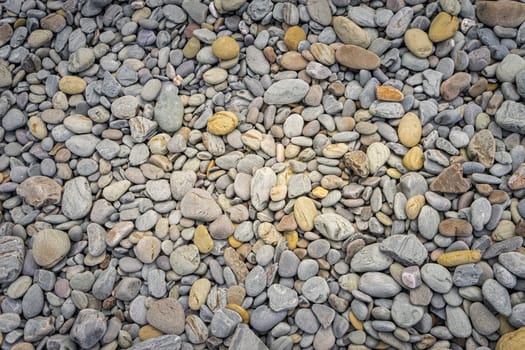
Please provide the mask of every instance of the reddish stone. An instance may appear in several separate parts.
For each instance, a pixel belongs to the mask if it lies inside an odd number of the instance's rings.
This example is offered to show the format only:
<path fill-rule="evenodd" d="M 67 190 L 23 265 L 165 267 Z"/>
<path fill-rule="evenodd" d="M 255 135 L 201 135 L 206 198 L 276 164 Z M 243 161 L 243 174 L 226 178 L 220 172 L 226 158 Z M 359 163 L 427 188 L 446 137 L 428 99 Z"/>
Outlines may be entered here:
<path fill-rule="evenodd" d="M 445 193 L 465 193 L 471 187 L 470 183 L 467 179 L 463 178 L 463 174 L 462 165 L 458 163 L 455 163 L 450 166 L 444 169 L 435 179 L 430 186 L 430 189 L 433 191 Z"/>

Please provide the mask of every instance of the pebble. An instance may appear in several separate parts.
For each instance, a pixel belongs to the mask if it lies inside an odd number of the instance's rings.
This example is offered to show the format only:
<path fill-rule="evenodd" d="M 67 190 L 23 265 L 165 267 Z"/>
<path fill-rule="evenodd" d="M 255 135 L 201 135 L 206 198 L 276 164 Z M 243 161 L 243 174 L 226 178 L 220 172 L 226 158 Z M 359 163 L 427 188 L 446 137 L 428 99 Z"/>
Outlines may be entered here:
<path fill-rule="evenodd" d="M 336 241 L 340 241 L 348 238 L 353 235 L 355 231 L 353 227 L 350 222 L 340 215 L 332 213 L 318 215 L 314 220 L 314 225 L 317 230 L 325 237 L 331 240 Z"/>
<path fill-rule="evenodd" d="M 182 305 L 177 300 L 169 298 L 164 298 L 152 302 L 147 311 L 147 322 L 157 329 L 166 334 L 171 334 L 180 335 L 184 330 L 185 313 Z"/>
<path fill-rule="evenodd" d="M 268 88 L 264 94 L 264 102 L 271 105 L 275 104 L 277 105 L 281 105 L 300 102 L 305 96 L 308 92 L 309 88 L 308 84 L 302 80 L 298 79 L 283 79 L 273 84 Z"/>
<path fill-rule="evenodd" d="M 23 241 L 20 237 L 10 236 L 0 237 L 0 261 L 3 268 L 0 272 L 0 283 L 10 283 L 17 279 L 22 270 L 25 253 L 25 250 Z"/>
<path fill-rule="evenodd" d="M 358 70 L 362 69 L 367 70 L 374 70 L 380 66 L 380 59 L 374 52 L 367 50 L 362 47 L 358 45 L 349 44 L 347 45 L 343 45 L 338 48 L 335 53 L 335 57 L 338 63 L 349 68 Z"/>
<path fill-rule="evenodd" d="M 90 212 L 92 205 L 92 199 L 90 186 L 86 178 L 82 177 L 77 177 L 67 182 L 64 186 L 64 192 L 62 198 L 62 211 L 64 215 L 71 219 L 79 219 L 85 217 Z"/>
<path fill-rule="evenodd" d="M 183 105 L 175 86 L 169 85 L 164 88 L 162 88 L 155 105 L 154 114 L 155 120 L 163 131 L 168 132 L 174 132 L 181 128 L 183 116 Z"/>
<path fill-rule="evenodd" d="M 207 222 L 215 220 L 222 212 L 218 205 L 209 193 L 201 189 L 192 189 L 186 193 L 180 202 L 182 215 L 187 218 Z"/>
<path fill-rule="evenodd" d="M 435 43 L 441 42 L 450 38 L 453 37 L 459 28 L 459 19 L 445 12 L 441 12 L 435 16 L 430 25 L 429 32 L 428 34 L 431 41 Z"/>
<path fill-rule="evenodd" d="M 27 202 L 30 205 L 37 207 L 60 203 L 62 194 L 62 188 L 56 181 L 51 178 L 43 176 L 34 176 L 28 178 L 18 185 L 15 192 Z"/>
<path fill-rule="evenodd" d="M 107 329 L 107 322 L 105 316 L 99 311 L 92 309 L 84 309 L 80 310 L 71 329 L 71 339 L 81 347 L 84 348 L 89 348 L 95 345 L 103 336 Z"/>
<path fill-rule="evenodd" d="M 59 89 L 66 94 L 71 94 L 71 95 L 83 93 L 86 88 L 87 84 L 86 84 L 85 80 L 77 76 L 65 76 L 59 80 Z"/>
<path fill-rule="evenodd" d="M 367 272 L 360 276 L 358 289 L 372 297 L 377 298 L 389 298 L 394 296 L 398 294 L 401 290 L 401 288 L 397 282 L 393 278 L 386 274 L 379 272 Z"/>
<path fill-rule="evenodd" d="M 221 36 L 214 41 L 212 45 L 212 51 L 214 55 L 218 58 L 222 60 L 228 60 L 236 58 L 239 54 L 240 50 L 238 43 L 232 38 L 228 36 Z"/>
<path fill-rule="evenodd" d="M 370 44 L 370 38 L 367 32 L 361 28 L 350 19 L 342 16 L 337 16 L 332 19 L 332 25 L 335 32 L 340 40 L 345 44 L 349 44 L 361 47 L 366 49 Z"/>
<path fill-rule="evenodd" d="M 52 267 L 60 261 L 69 253 L 71 246 L 70 240 L 67 234 L 63 231 L 52 229 L 45 229 L 38 232 L 33 238 L 32 253 L 34 261 L 39 265 L 46 268 Z"/>

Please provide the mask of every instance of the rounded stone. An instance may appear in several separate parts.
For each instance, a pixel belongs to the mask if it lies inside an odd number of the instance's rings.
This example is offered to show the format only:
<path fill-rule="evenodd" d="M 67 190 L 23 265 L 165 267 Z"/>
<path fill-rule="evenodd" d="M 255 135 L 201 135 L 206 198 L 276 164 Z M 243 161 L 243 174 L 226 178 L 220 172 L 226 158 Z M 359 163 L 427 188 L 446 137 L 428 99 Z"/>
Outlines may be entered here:
<path fill-rule="evenodd" d="M 421 138 L 422 132 L 422 125 L 420 119 L 415 113 L 409 112 L 404 115 L 401 119 L 398 126 L 398 134 L 399 140 L 404 146 L 409 147 L 413 147 L 418 144 Z"/>
<path fill-rule="evenodd" d="M 155 237 L 150 236 L 146 236 L 139 240 L 138 244 L 134 248 L 135 256 L 142 262 L 148 264 L 154 262 L 158 256 L 160 252 L 161 247 L 161 243 L 159 239 Z"/>
<path fill-rule="evenodd" d="M 459 26 L 459 19 L 445 12 L 441 12 L 432 20 L 429 30 L 429 38 L 435 43 L 444 41 L 454 36 L 458 30 Z"/>
<path fill-rule="evenodd" d="M 184 307 L 175 299 L 167 298 L 165 299 L 161 299 L 153 302 L 149 308 L 146 315 L 147 322 L 154 327 L 166 334 L 174 334 L 179 335 L 184 331 L 185 317 Z"/>
<path fill-rule="evenodd" d="M 48 268 L 52 267 L 55 265 L 67 255 L 71 247 L 70 239 L 66 233 L 62 231 L 53 229 L 45 229 L 40 231 L 33 237 L 32 250 L 34 259 L 37 264 L 43 267 Z"/>
<path fill-rule="evenodd" d="M 86 84 L 85 80 L 80 77 L 74 76 L 65 76 L 59 80 L 59 90 L 67 94 L 79 94 L 83 92 L 86 88 L 87 84 Z"/>
<path fill-rule="evenodd" d="M 240 48 L 236 40 L 228 36 L 221 36 L 214 41 L 212 45 L 212 51 L 214 55 L 218 58 L 222 60 L 230 60 L 238 57 L 240 52 Z"/>
<path fill-rule="evenodd" d="M 411 28 L 406 31 L 404 37 L 404 41 L 406 46 L 410 51 L 413 54 L 418 57 L 423 58 L 430 56 L 433 50 L 433 45 L 428 36 L 427 33 L 420 29 L 416 28 Z"/>
<path fill-rule="evenodd" d="M 220 136 L 229 134 L 237 127 L 238 123 L 238 119 L 236 115 L 232 112 L 225 111 L 221 111 L 216 113 L 209 118 L 207 124 L 208 132 L 212 133 L 211 134 Z"/>
<path fill-rule="evenodd" d="M 296 51 L 297 51 L 300 42 L 306 39 L 306 34 L 303 29 L 299 26 L 291 26 L 286 32 L 284 37 L 284 41 L 289 50 Z"/>

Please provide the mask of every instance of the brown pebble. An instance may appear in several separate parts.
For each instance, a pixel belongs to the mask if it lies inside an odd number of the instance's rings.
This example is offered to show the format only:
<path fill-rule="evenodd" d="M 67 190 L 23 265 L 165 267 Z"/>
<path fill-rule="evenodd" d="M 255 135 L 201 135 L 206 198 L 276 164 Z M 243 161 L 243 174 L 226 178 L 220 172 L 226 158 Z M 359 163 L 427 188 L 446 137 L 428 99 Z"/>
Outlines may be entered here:
<path fill-rule="evenodd" d="M 459 236 L 459 237 L 468 236 L 472 235 L 473 229 L 471 224 L 467 221 L 462 219 L 454 218 L 450 218 L 444 220 L 440 222 L 439 227 L 439 231 L 442 235 L 450 237 Z"/>

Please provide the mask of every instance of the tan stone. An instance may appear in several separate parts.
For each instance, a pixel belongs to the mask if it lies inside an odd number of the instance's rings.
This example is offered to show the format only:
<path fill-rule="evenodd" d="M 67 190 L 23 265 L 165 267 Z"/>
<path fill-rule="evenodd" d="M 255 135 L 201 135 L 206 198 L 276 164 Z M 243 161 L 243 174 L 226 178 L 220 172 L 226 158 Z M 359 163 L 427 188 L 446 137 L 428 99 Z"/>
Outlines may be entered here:
<path fill-rule="evenodd" d="M 263 240 L 264 243 L 268 244 L 275 245 L 279 242 L 282 237 L 282 236 L 277 230 L 274 225 L 268 222 L 264 222 L 259 225 L 258 230 L 258 237 Z"/>
<path fill-rule="evenodd" d="M 139 329 L 138 335 L 139 337 L 142 341 L 158 337 L 162 335 L 163 335 L 163 333 L 150 325 L 145 325 Z"/>
<path fill-rule="evenodd" d="M 50 178 L 43 176 L 33 176 L 28 178 L 18 185 L 16 191 L 17 195 L 23 198 L 28 205 L 39 207 L 59 203 L 61 199 L 62 187 L 57 182 Z"/>
<path fill-rule="evenodd" d="M 425 204 L 425 197 L 422 195 L 416 195 L 416 196 L 409 198 L 406 203 L 405 207 L 405 211 L 409 220 L 415 220 L 418 216 L 421 210 Z"/>
<path fill-rule="evenodd" d="M 471 224 L 467 220 L 456 218 L 449 218 L 440 222 L 439 227 L 439 233 L 444 236 L 451 237 L 461 237 L 468 236 L 472 235 L 473 229 Z"/>
<path fill-rule="evenodd" d="M 525 188 L 525 164 L 521 164 L 515 172 L 509 179 L 508 181 L 508 185 L 511 190 L 519 190 Z"/>
<path fill-rule="evenodd" d="M 188 301 L 188 305 L 191 309 L 195 311 L 199 310 L 204 303 L 205 303 L 211 288 L 211 283 L 207 278 L 202 278 L 197 280 L 193 283 L 189 294 Z"/>
<path fill-rule="evenodd" d="M 478 263 L 481 259 L 481 252 L 478 250 L 463 250 L 459 251 L 456 251 L 445 253 L 439 256 L 437 262 L 441 265 L 448 267 L 452 267 L 466 264 L 471 263 Z"/>
<path fill-rule="evenodd" d="M 421 122 L 418 116 L 411 112 L 409 112 L 402 117 L 398 126 L 398 133 L 399 139 L 402 144 L 407 147 L 412 147 L 418 144 L 421 138 L 422 132 L 422 127 Z"/>
<path fill-rule="evenodd" d="M 186 43 L 183 49 L 183 56 L 189 59 L 196 57 L 196 56 L 199 51 L 201 47 L 200 41 L 195 37 L 191 37 Z"/>
<path fill-rule="evenodd" d="M 496 146 L 494 138 L 490 130 L 485 129 L 480 131 L 473 135 L 469 143 L 467 150 L 468 155 L 471 160 L 479 162 L 489 169 L 493 165 L 495 156 Z"/>
<path fill-rule="evenodd" d="M 348 18 L 343 16 L 338 16 L 333 18 L 332 25 L 337 36 L 342 42 L 346 44 L 350 44 L 359 46 L 363 48 L 367 48 L 370 44 L 371 40 L 367 32 L 362 29 L 358 25 Z"/>
<path fill-rule="evenodd" d="M 344 162 L 345 166 L 349 169 L 355 174 L 361 177 L 367 177 L 369 174 L 369 163 L 367 155 L 363 151 L 359 150 L 355 150 L 347 153 L 344 157 Z"/>
<path fill-rule="evenodd" d="M 59 90 L 67 94 L 78 94 L 82 93 L 85 89 L 87 84 L 86 83 L 82 78 L 75 76 L 65 76 L 59 80 Z"/>
<path fill-rule="evenodd" d="M 334 144 L 330 144 L 324 147 L 322 151 L 324 157 L 331 158 L 341 158 L 347 151 L 348 153 L 348 145 L 344 143 L 336 143 Z"/>
<path fill-rule="evenodd" d="M 239 56 L 240 50 L 239 44 L 236 41 L 236 40 L 228 36 L 221 36 L 214 41 L 212 45 L 212 51 L 215 56 L 222 60 L 229 60 L 237 58 Z"/>
<path fill-rule="evenodd" d="M 443 41 L 453 37 L 457 31 L 459 27 L 459 19 L 445 12 L 440 12 L 432 21 L 429 30 L 429 38 L 435 43 Z"/>
<path fill-rule="evenodd" d="M 319 62 L 328 66 L 334 65 L 335 61 L 335 50 L 331 47 L 323 43 L 315 43 L 311 45 L 310 50 L 315 59 Z"/>
<path fill-rule="evenodd" d="M 514 331 L 504 334 L 498 341 L 495 350 L 523 350 L 523 346 L 525 343 L 525 327 L 522 327 Z"/>
<path fill-rule="evenodd" d="M 286 32 L 284 36 L 284 41 L 289 50 L 296 51 L 297 51 L 299 43 L 304 40 L 306 40 L 306 34 L 303 29 L 299 26 L 291 26 Z"/>
<path fill-rule="evenodd" d="M 226 111 L 221 111 L 223 112 L 218 112 L 212 115 L 208 120 L 207 126 L 210 133 L 214 135 L 220 135 L 218 136 L 226 135 L 233 131 L 237 127 L 238 123 L 238 119 L 236 115 L 232 112 Z"/>
<path fill-rule="evenodd" d="M 213 248 L 214 246 L 214 242 L 208 231 L 208 229 L 203 225 L 199 225 L 195 230 L 193 239 L 195 245 L 198 249 L 200 253 L 205 254 L 209 253 Z"/>
<path fill-rule="evenodd" d="M 516 226 L 515 225 L 512 221 L 508 220 L 501 220 L 494 231 L 493 231 L 491 236 L 494 241 L 502 241 L 512 237 L 516 235 L 515 230 L 516 230 Z"/>
<path fill-rule="evenodd" d="M 285 69 L 289 70 L 298 71 L 305 69 L 308 63 L 303 57 L 301 54 L 295 51 L 290 51 L 285 53 L 281 56 L 281 57 L 279 61 L 280 65 Z"/>
<path fill-rule="evenodd" d="M 45 229 L 40 231 L 33 237 L 32 250 L 34 261 L 39 265 L 46 268 L 52 267 L 55 265 L 66 256 L 70 249 L 71 245 L 68 234 L 62 231 L 53 229 Z"/>
<path fill-rule="evenodd" d="M 161 243 L 159 239 L 155 237 L 151 236 L 145 236 L 140 239 L 134 249 L 135 254 L 141 262 L 149 264 L 154 262 L 160 253 L 161 247 Z"/>
<path fill-rule="evenodd" d="M 241 256 L 233 248 L 229 247 L 224 250 L 224 254 L 223 254 L 226 265 L 231 268 L 235 275 L 238 281 L 242 283 L 244 282 L 249 272 L 247 267 L 245 263 L 241 260 Z M 234 238 L 231 235 L 230 238 Z"/>
<path fill-rule="evenodd" d="M 315 204 L 311 198 L 303 196 L 298 198 L 297 198 L 294 204 L 294 216 L 298 226 L 301 230 L 306 231 L 311 231 L 314 226 L 314 220 L 318 214 Z"/>
<path fill-rule="evenodd" d="M 391 86 L 377 86 L 376 89 L 376 96 L 378 100 L 396 102 L 402 101 L 404 99 L 404 95 L 402 92 L 395 88 Z"/>
<path fill-rule="evenodd" d="M 423 166 L 424 162 L 424 157 L 422 149 L 419 147 L 413 147 L 407 152 L 403 158 L 402 162 L 405 167 L 409 170 L 414 171 L 420 170 Z"/>
<path fill-rule="evenodd" d="M 381 62 L 379 57 L 374 53 L 363 48 L 355 45 L 341 45 L 336 51 L 336 58 L 337 62 L 347 67 L 358 70 L 362 69 L 369 70 L 373 70 L 379 67 Z"/>
<path fill-rule="evenodd" d="M 427 33 L 420 29 L 416 28 L 411 28 L 406 31 L 404 37 L 404 41 L 406 46 L 410 51 L 413 54 L 418 57 L 423 58 L 430 56 L 433 50 L 433 45 L 428 36 Z"/>

